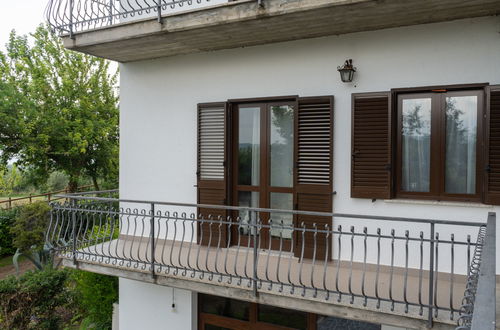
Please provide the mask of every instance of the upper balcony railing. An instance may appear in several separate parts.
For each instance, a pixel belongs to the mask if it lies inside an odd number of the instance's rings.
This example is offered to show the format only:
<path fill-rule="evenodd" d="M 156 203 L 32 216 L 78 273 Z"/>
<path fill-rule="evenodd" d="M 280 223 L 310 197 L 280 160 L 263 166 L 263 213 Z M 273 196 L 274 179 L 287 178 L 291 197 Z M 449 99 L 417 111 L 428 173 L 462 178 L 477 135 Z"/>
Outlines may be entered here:
<path fill-rule="evenodd" d="M 110 26 L 120 23 L 143 18 L 157 18 L 160 22 L 163 14 L 192 10 L 212 5 L 229 2 L 234 0 L 49 0 L 46 10 L 46 18 L 51 27 L 62 35 L 72 35 L 78 32 Z"/>
<path fill-rule="evenodd" d="M 336 304 L 397 315 L 430 324 L 437 322 L 452 324 L 459 320 L 466 329 L 475 312 L 484 308 L 473 307 L 482 301 L 476 282 L 478 272 L 485 272 L 495 278 L 495 266 L 487 266 L 495 256 L 494 244 L 495 214 L 490 214 L 488 223 L 421 219 L 315 212 L 277 210 L 256 208 L 142 201 L 111 198 L 107 195 L 80 194 L 63 196 L 68 203 L 53 203 L 51 220 L 46 236 L 47 244 L 61 257 L 69 262 L 109 267 L 120 271 L 149 274 L 156 278 L 160 277 L 173 278 L 206 284 L 247 290 L 255 296 L 264 293 L 280 296 L 284 295 L 329 304 Z M 495 296 L 489 283 L 482 292 L 488 300 Z M 308 224 L 296 223 L 299 217 L 308 218 Z"/>

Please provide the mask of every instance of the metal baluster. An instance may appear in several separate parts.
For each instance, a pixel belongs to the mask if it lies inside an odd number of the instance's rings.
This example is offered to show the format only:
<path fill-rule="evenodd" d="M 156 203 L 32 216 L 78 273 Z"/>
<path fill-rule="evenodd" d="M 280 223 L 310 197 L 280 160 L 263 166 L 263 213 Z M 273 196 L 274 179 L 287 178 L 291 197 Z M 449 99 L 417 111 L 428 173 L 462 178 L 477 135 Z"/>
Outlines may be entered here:
<path fill-rule="evenodd" d="M 377 300 L 376 308 L 379 309 L 380 308 L 381 300 L 379 294 L 379 282 L 380 268 L 381 248 L 380 244 L 381 238 L 381 229 L 377 227 L 377 264 L 376 268 L 375 289 L 375 295 L 377 299 Z"/>
<path fill-rule="evenodd" d="M 151 274 L 154 278 L 156 276 L 155 273 L 155 245 L 154 241 L 155 239 L 155 204 L 151 202 L 151 208 L 150 212 L 151 212 L 150 220 L 151 247 L 150 245 L 151 251 Z"/>
<path fill-rule="evenodd" d="M 454 282 L 454 251 L 455 253 L 454 248 L 455 239 L 454 234 L 451 234 L 451 247 L 450 245 L 451 251 L 451 263 L 450 284 L 450 320 L 453 320 L 454 316 L 453 296 Z"/>
<path fill-rule="evenodd" d="M 314 275 L 315 265 L 317 250 L 317 239 L 318 231 L 317 224 L 313 222 L 313 231 L 314 229 L 313 238 L 313 253 L 311 267 L 311 287 L 315 288 L 314 289 L 314 293 L 313 296 L 316 297 L 317 295 L 317 291 L 318 291 L 314 284 Z M 302 296 L 305 296 L 305 286 L 303 292 Z"/>
<path fill-rule="evenodd" d="M 418 297 L 418 301 L 420 306 L 419 315 L 422 316 L 423 314 L 422 292 L 423 271 L 423 258 L 424 252 L 423 254 L 424 235 L 423 231 L 420 231 L 420 255 L 419 276 L 419 282 Z"/>
<path fill-rule="evenodd" d="M 336 277 L 335 282 L 336 292 L 338 293 L 338 297 L 337 302 L 341 302 L 342 296 L 342 294 L 339 288 L 339 275 L 341 259 L 341 253 L 342 241 L 341 243 L 342 235 L 342 227 L 340 224 L 338 227 L 339 236 L 338 237 L 338 254 L 336 268 Z"/>
<path fill-rule="evenodd" d="M 434 313 L 435 317 L 439 316 L 438 315 L 439 308 L 437 303 L 438 289 L 437 285 L 438 281 L 439 269 L 439 257 L 438 253 L 439 243 L 439 233 L 436 233 L 436 239 L 435 250 L 436 248 L 435 257 L 435 268 L 434 295 L 434 308 L 435 306 Z"/>
<path fill-rule="evenodd" d="M 391 260 L 390 271 L 389 290 L 389 298 L 391 302 L 391 311 L 394 311 L 394 301 L 392 293 L 393 283 L 394 263 L 394 256 L 395 250 L 394 252 L 395 236 L 395 231 L 393 228 L 391 231 Z"/>
<path fill-rule="evenodd" d="M 367 236 L 368 238 L 367 231 L 367 227 L 364 227 L 363 230 L 364 238 L 363 243 L 364 241 L 363 258 L 363 269 L 361 287 L 362 296 L 364 297 L 363 306 L 366 307 L 367 305 L 367 296 L 365 290 L 365 279 L 366 275 L 367 257 Z"/>
<path fill-rule="evenodd" d="M 429 260 L 429 296 L 428 319 L 428 327 L 432 329 L 433 323 L 433 304 L 434 288 L 433 284 L 434 280 L 434 242 L 435 225 L 432 221 L 430 224 L 430 237 Z"/>
<path fill-rule="evenodd" d="M 258 225 L 258 216 L 256 211 L 251 211 L 255 216 L 256 222 L 257 223 L 251 225 L 255 226 L 255 228 L 253 237 L 254 235 L 253 262 L 253 291 L 254 297 L 257 297 L 257 285 L 258 285 L 257 281 L 258 273 L 257 275 L 258 259 L 258 253 L 259 239 L 260 229 Z M 252 217 L 249 218 L 252 219 Z"/>
<path fill-rule="evenodd" d="M 351 234 L 350 245 L 351 245 L 350 254 L 350 266 L 348 284 L 348 289 L 350 296 L 351 294 L 350 304 L 354 304 L 354 295 L 352 289 L 352 281 L 353 269 L 354 249 L 354 244 L 355 230 L 354 226 L 351 226 L 350 230 Z"/>
<path fill-rule="evenodd" d="M 330 246 L 329 248 L 330 240 L 330 233 L 329 225 L 325 223 L 326 239 L 326 249 L 324 262 L 323 279 L 323 288 L 326 293 L 325 300 L 329 301 L 330 295 L 330 291 L 328 290 L 326 281 L 327 273 L 328 262 L 329 254 Z"/>
<path fill-rule="evenodd" d="M 228 216 L 226 220 L 227 224 L 226 225 L 228 229 L 228 237 L 226 246 L 225 250 L 224 269 L 225 275 L 230 277 L 229 278 L 228 283 L 230 283 L 232 276 L 233 275 L 229 273 L 227 265 L 228 259 L 228 254 L 231 243 L 231 238 L 232 240 L 231 234 L 232 230 L 231 226 L 232 222 L 230 217 Z M 221 273 L 221 275 L 218 283 L 222 282 L 223 277 Z"/>
<path fill-rule="evenodd" d="M 408 313 L 409 309 L 409 304 L 407 295 L 408 283 L 408 274 L 409 254 L 409 232 L 407 229 L 405 232 L 405 263 L 404 284 L 404 295 L 405 309 L 405 313 Z"/>

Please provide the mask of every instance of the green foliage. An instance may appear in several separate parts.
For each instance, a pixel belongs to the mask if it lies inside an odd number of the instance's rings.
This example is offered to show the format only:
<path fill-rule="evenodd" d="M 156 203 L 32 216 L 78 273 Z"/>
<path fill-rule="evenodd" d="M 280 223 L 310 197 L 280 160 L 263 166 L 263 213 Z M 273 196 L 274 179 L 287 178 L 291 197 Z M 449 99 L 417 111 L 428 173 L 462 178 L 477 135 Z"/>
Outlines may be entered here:
<path fill-rule="evenodd" d="M 6 54 L 0 54 L 0 143 L 1 157 L 4 163 L 9 159 L 17 158 L 17 163 L 24 168 L 28 167 L 45 179 L 52 171 L 62 171 L 68 176 L 70 189 L 75 189 L 81 176 L 89 176 L 96 184 L 98 178 L 105 179 L 116 176 L 118 160 L 118 115 L 117 96 L 114 90 L 118 74 L 109 75 L 109 62 L 105 60 L 64 49 L 59 39 L 44 26 L 40 26 L 31 36 L 33 40 L 29 42 L 26 36 L 11 35 Z"/>
<path fill-rule="evenodd" d="M 12 165 L 7 171 L 0 170 L 0 195 L 5 196 L 10 196 L 21 181 L 21 175 L 16 165 Z"/>
<path fill-rule="evenodd" d="M 51 173 L 47 181 L 47 187 L 49 191 L 59 191 L 64 189 L 67 187 L 69 180 L 68 176 L 63 172 L 57 171 Z"/>
<path fill-rule="evenodd" d="M 75 288 L 77 301 L 84 315 L 84 321 L 88 324 L 87 328 L 100 329 L 111 329 L 113 309 L 113 304 L 118 301 L 118 278 L 79 270 L 72 271 L 71 279 L 75 281 Z"/>
<path fill-rule="evenodd" d="M 11 229 L 11 232 L 14 238 L 13 241 L 13 246 L 24 253 L 34 250 L 43 250 L 45 241 L 44 236 L 49 220 L 49 216 L 50 206 L 45 202 L 40 201 L 32 204 L 28 204 L 20 208 L 19 214 L 15 217 L 15 222 Z"/>
<path fill-rule="evenodd" d="M 0 210 L 0 257 L 2 256 L 11 255 L 15 253 L 15 249 L 13 245 L 13 236 L 10 230 L 13 225 L 14 225 L 15 219 L 18 213 L 18 208 L 14 208 L 10 210 Z"/>
<path fill-rule="evenodd" d="M 18 278 L 12 276 L 0 281 L 0 328 L 5 329 L 60 329 L 67 320 L 61 319 L 61 316 L 72 314 L 67 312 L 67 307 L 72 301 L 72 296 L 67 288 L 66 283 L 68 276 L 68 272 L 63 270 L 46 269 L 42 271 L 29 272 Z"/>

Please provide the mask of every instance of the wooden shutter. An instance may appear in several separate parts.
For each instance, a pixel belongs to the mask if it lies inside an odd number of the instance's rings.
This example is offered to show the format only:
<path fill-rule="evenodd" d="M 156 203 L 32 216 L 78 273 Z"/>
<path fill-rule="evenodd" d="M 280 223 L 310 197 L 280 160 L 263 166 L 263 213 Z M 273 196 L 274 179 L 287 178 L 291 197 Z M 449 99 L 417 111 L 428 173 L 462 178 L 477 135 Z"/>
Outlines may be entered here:
<path fill-rule="evenodd" d="M 333 107 L 333 96 L 319 97 L 298 98 L 298 105 L 295 135 L 296 147 L 295 203 L 298 211 L 332 212 L 333 176 L 333 126 L 334 122 Z M 296 226 L 300 227 L 303 222 L 307 228 L 312 228 L 315 222 L 319 229 L 324 229 L 325 223 L 332 229 L 332 217 L 325 217 L 298 215 L 296 219 Z M 324 260 L 326 249 L 325 235 L 321 234 L 316 236 L 316 259 Z M 306 232 L 304 243 L 304 258 L 312 258 L 314 250 L 314 235 Z M 296 232 L 296 239 L 295 254 L 300 258 L 302 251 L 302 233 Z"/>
<path fill-rule="evenodd" d="M 390 93 L 378 93 L 353 94 L 352 101 L 352 108 L 351 176 L 351 197 L 356 198 L 387 199 L 392 197 L 392 176 L 391 171 L 392 155 L 391 120 Z"/>
<path fill-rule="evenodd" d="M 211 103 L 198 105 L 198 142 L 197 151 L 198 155 L 197 178 L 197 185 L 198 189 L 197 198 L 199 204 L 220 205 L 227 205 L 227 181 L 228 173 L 226 163 L 227 165 L 228 117 L 228 105 L 225 103 Z M 223 247 L 227 245 L 227 225 L 214 224 L 210 225 L 206 223 L 198 227 L 198 241 L 203 245 L 208 245 L 210 240 L 210 246 L 218 246 L 220 239 L 220 246 Z M 207 219 L 211 218 L 215 220 L 222 219 L 226 220 L 228 214 L 226 210 L 209 208 L 199 208 L 198 213 L 203 219 Z"/>
<path fill-rule="evenodd" d="M 487 104 L 486 117 L 485 162 L 486 166 L 485 177 L 485 203 L 496 205 L 500 205 L 500 86 L 492 86 L 487 88 Z"/>

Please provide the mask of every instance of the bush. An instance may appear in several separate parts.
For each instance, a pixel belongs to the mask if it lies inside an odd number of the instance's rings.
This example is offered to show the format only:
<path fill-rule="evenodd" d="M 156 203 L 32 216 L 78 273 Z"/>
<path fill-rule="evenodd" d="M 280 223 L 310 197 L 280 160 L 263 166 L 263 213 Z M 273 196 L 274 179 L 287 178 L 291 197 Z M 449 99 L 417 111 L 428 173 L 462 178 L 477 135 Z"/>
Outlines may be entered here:
<path fill-rule="evenodd" d="M 61 319 L 61 315 L 71 315 L 71 312 L 67 314 L 67 308 L 72 300 L 71 293 L 67 290 L 66 283 L 68 276 L 68 271 L 62 270 L 46 269 L 42 271 L 28 272 L 19 278 L 12 276 L 0 281 L 0 328 L 5 329 L 57 329 L 62 328 L 62 325 L 69 321 Z"/>
<path fill-rule="evenodd" d="M 87 327 L 97 329 L 111 329 L 112 324 L 113 304 L 118 301 L 118 278 L 79 270 L 74 270 L 71 276 L 75 283 L 75 291 L 76 299 L 82 311 L 85 323 L 92 324 Z"/>
<path fill-rule="evenodd" d="M 13 236 L 11 232 L 11 228 L 15 222 L 15 218 L 18 213 L 18 208 L 14 208 L 10 210 L 0 210 L 0 257 L 14 254 L 16 250 L 13 245 Z"/>
<path fill-rule="evenodd" d="M 41 201 L 21 207 L 19 212 L 15 219 L 15 223 L 11 229 L 11 233 L 14 237 L 13 242 L 13 246 L 19 249 L 23 253 L 35 250 L 35 251 L 43 249 L 45 241 L 45 232 L 48 226 L 50 206 L 45 202 Z"/>

